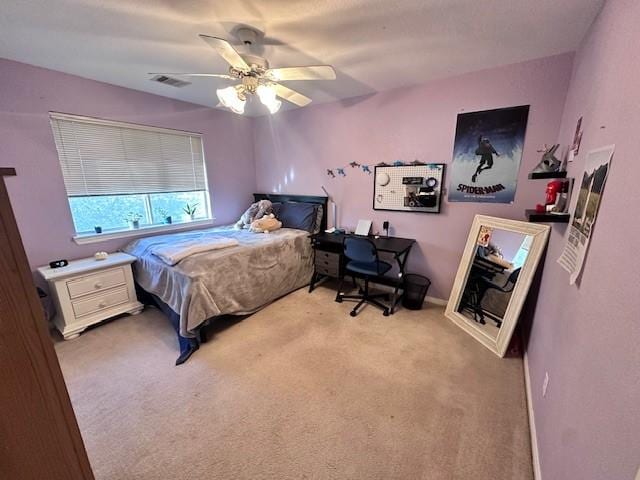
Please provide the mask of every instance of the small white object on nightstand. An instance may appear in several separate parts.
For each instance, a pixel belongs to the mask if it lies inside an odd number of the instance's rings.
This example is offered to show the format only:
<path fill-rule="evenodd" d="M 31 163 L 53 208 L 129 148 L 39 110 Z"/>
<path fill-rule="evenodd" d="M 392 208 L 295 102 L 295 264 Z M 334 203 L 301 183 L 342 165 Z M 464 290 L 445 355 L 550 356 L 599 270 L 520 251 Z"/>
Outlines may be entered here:
<path fill-rule="evenodd" d="M 57 314 L 54 318 L 54 323 L 66 340 L 78 337 L 81 332 L 91 325 L 120 314 L 127 313 L 134 315 L 141 312 L 145 307 L 137 300 L 131 266 L 136 257 L 123 253 L 114 253 L 101 260 L 90 258 L 72 261 L 67 266 L 53 269 L 48 266 L 38 268 L 38 272 L 47 281 L 57 309 Z"/>

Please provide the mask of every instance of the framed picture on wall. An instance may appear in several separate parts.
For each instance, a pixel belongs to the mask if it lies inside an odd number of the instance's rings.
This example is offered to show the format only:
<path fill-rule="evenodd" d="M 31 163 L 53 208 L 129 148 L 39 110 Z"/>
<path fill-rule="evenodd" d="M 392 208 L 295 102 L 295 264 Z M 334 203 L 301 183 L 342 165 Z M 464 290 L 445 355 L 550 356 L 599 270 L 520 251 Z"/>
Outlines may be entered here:
<path fill-rule="evenodd" d="M 425 164 L 421 165 L 393 166 L 375 166 L 374 181 L 373 206 L 374 210 L 385 210 L 430 213 L 440 213 L 442 190 L 445 164 Z"/>
<path fill-rule="evenodd" d="M 523 149 L 529 110 L 529 105 L 469 113 L 459 114 L 457 120 L 453 156 L 450 174 L 450 186 L 448 196 L 449 202 L 512 203 L 515 197 L 517 180 Z"/>

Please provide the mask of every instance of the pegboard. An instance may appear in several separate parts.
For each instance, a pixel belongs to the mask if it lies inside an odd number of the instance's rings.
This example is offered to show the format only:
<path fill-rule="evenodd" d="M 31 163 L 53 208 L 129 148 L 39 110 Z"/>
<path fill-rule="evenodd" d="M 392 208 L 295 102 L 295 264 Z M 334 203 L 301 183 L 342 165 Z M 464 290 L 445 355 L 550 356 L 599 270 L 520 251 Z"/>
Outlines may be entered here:
<path fill-rule="evenodd" d="M 386 210 L 431 213 L 440 213 L 445 164 L 426 164 L 422 165 L 388 166 L 375 166 L 374 181 L 373 210 Z"/>

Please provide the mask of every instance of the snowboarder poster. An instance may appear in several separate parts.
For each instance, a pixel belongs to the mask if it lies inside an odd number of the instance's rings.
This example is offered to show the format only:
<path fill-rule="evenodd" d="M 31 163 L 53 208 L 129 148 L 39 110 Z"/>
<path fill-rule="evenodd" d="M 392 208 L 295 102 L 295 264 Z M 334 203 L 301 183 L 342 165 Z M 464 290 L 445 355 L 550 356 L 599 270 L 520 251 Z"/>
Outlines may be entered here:
<path fill-rule="evenodd" d="M 462 114 L 458 114 L 450 179 L 448 201 L 455 202 L 513 203 L 515 197 L 517 177 L 521 160 L 529 109 L 527 105 L 522 106 Z"/>

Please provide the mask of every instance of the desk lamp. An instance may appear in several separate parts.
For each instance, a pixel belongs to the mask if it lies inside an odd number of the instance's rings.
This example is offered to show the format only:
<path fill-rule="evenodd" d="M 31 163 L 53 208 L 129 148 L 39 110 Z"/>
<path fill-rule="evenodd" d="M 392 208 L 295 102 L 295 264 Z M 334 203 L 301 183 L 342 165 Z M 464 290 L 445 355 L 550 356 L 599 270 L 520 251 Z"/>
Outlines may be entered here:
<path fill-rule="evenodd" d="M 331 227 L 335 229 L 337 229 L 337 208 L 336 204 L 333 200 L 332 196 L 329 193 L 324 186 L 321 186 L 322 189 L 327 196 L 329 201 L 332 215 L 332 223 Z"/>

